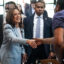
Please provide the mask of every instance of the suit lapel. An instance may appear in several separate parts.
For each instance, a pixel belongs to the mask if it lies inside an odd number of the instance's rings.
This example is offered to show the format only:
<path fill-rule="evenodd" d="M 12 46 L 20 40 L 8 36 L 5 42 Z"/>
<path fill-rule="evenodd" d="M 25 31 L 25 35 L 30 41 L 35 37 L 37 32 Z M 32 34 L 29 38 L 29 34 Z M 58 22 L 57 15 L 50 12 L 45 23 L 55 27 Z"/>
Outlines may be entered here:
<path fill-rule="evenodd" d="M 30 27 L 31 25 L 31 33 L 33 38 L 33 32 L 34 20 L 34 13 L 31 18 L 30 24 L 31 22 Z"/>
<path fill-rule="evenodd" d="M 45 38 L 46 29 L 47 31 L 46 26 L 47 22 L 47 18 L 44 14 L 43 16 L 44 24 L 44 34 L 43 34 Z"/>
<path fill-rule="evenodd" d="M 15 27 L 13 30 L 13 31 L 17 38 L 18 36 L 19 38 L 19 35 Z"/>
<path fill-rule="evenodd" d="M 33 36 L 33 27 L 34 23 L 33 25 L 34 21 L 34 13 L 30 19 L 30 23 L 31 29 L 32 38 Z M 47 18 L 44 14 L 43 16 L 44 24 L 44 33 L 46 33 L 47 28 L 46 30 L 47 21 Z M 44 35 L 45 38 L 45 34 Z"/>

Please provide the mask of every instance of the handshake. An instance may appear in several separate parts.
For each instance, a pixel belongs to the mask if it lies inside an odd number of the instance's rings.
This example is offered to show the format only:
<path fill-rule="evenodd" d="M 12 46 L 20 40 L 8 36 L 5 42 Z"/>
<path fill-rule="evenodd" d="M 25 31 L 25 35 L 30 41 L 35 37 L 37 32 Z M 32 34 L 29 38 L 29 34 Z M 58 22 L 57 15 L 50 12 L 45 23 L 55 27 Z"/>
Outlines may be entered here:
<path fill-rule="evenodd" d="M 42 39 L 38 38 L 35 38 L 31 40 L 27 40 L 27 43 L 33 48 L 38 48 L 36 47 L 42 44 L 54 44 L 55 40 L 55 38 L 53 37 L 51 38 L 46 38 Z"/>
<path fill-rule="evenodd" d="M 35 39 L 27 40 L 27 44 L 28 44 L 33 48 L 38 48 L 36 47 L 42 44 L 42 39 L 37 38 L 33 38 Z"/>

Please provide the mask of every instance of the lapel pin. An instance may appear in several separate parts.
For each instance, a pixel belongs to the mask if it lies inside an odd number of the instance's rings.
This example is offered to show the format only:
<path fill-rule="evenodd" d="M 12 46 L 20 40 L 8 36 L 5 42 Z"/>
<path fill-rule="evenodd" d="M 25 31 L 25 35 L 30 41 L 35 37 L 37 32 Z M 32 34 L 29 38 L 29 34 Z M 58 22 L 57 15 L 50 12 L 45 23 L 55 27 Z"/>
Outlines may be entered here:
<path fill-rule="evenodd" d="M 47 18 L 44 19 L 47 20 Z"/>

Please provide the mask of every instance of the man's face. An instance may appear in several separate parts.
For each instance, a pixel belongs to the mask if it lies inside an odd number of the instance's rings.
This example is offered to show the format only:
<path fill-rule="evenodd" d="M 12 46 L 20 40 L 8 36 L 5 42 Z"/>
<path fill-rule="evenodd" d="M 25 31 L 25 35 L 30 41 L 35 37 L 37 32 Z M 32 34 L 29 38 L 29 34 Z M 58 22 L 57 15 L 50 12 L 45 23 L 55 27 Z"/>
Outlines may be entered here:
<path fill-rule="evenodd" d="M 13 4 L 9 4 L 9 9 L 11 9 L 15 8 L 15 5 Z"/>
<path fill-rule="evenodd" d="M 39 2 L 35 4 L 35 12 L 38 14 L 36 15 L 40 15 L 43 14 L 45 7 L 44 8 L 44 4 L 45 3 Z"/>
<path fill-rule="evenodd" d="M 5 8 L 6 12 L 8 12 L 10 8 L 11 9 L 15 8 L 15 5 L 13 4 L 6 4 Z"/>
<path fill-rule="evenodd" d="M 31 4 L 32 8 L 35 8 L 35 3 L 33 3 Z"/>
<path fill-rule="evenodd" d="M 9 8 L 9 4 L 6 4 L 5 7 L 5 11 L 8 12 Z"/>

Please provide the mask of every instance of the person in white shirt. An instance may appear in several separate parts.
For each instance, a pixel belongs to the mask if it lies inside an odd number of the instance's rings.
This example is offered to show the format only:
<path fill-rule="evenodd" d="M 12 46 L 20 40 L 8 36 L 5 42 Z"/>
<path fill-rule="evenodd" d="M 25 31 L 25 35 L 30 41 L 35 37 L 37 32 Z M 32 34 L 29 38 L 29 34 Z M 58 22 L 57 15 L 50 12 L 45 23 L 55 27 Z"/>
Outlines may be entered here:
<path fill-rule="evenodd" d="M 25 31 L 25 36 L 27 38 L 33 39 L 33 38 L 42 38 L 43 39 L 43 38 L 52 37 L 53 36 L 53 33 L 52 33 L 52 20 L 47 15 L 44 14 L 44 10 L 45 10 L 45 2 L 44 1 L 38 1 L 35 3 L 35 13 L 31 16 L 29 18 L 25 19 L 25 21 L 24 21 L 24 31 Z M 31 51 L 27 51 L 32 53 L 30 53 L 29 58 L 28 58 L 27 64 L 30 64 L 30 63 L 35 64 L 35 62 L 37 59 L 46 59 L 46 58 L 50 58 L 51 56 L 50 53 L 54 51 L 52 49 L 53 48 L 52 45 L 51 46 L 52 48 L 50 48 L 50 45 L 41 45 L 37 47 L 36 49 L 31 49 Z M 30 49 L 30 48 L 29 49 Z"/>

